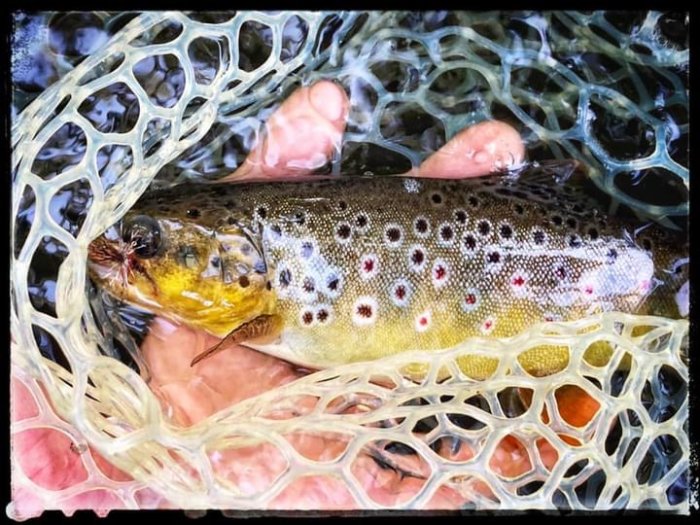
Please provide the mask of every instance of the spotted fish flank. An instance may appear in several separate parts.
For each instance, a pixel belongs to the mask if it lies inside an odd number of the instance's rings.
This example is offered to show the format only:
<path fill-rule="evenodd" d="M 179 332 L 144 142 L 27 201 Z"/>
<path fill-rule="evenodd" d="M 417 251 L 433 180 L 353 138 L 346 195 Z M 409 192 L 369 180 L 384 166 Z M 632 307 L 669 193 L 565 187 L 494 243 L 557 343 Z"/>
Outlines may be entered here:
<path fill-rule="evenodd" d="M 674 262 L 688 256 L 681 243 L 672 243 L 668 233 L 655 227 L 646 228 L 638 239 L 629 235 L 637 226 L 604 217 L 583 196 L 562 191 L 556 184 L 536 182 L 526 176 L 520 181 L 487 178 L 447 181 L 430 179 L 346 177 L 299 182 L 251 183 L 232 185 L 185 185 L 145 195 L 124 219 L 120 240 L 98 239 L 91 247 L 91 275 L 114 294 L 161 314 L 201 328 L 222 337 L 260 316 L 274 316 L 280 327 L 273 344 L 253 342 L 249 344 L 304 366 L 319 367 L 380 357 L 408 350 L 449 348 L 472 336 L 510 336 L 537 322 L 572 319 L 605 309 L 679 316 L 678 291 L 687 279 L 687 271 L 673 272 Z M 157 233 L 147 236 L 152 244 L 143 258 L 128 248 L 143 239 L 150 228 Z M 123 264 L 135 261 L 120 278 Z M 197 210 L 197 218 L 184 210 Z"/>

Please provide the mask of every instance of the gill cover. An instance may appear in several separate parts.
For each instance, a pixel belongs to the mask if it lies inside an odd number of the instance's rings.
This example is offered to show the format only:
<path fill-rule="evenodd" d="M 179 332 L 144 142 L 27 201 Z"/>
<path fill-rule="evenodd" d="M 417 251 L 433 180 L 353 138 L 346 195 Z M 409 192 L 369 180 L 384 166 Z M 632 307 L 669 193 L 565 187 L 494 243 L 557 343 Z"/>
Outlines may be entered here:
<path fill-rule="evenodd" d="M 272 314 L 276 300 L 268 284 L 267 267 L 256 235 L 239 221 L 211 222 L 200 216 L 190 218 L 178 209 L 166 208 L 162 211 L 156 206 L 139 207 L 139 203 L 124 219 L 121 226 L 121 238 L 110 240 L 103 236 L 95 241 L 91 247 L 91 274 L 111 293 L 125 300 L 176 321 L 201 328 L 217 336 L 224 337 L 241 325 L 263 314 Z"/>

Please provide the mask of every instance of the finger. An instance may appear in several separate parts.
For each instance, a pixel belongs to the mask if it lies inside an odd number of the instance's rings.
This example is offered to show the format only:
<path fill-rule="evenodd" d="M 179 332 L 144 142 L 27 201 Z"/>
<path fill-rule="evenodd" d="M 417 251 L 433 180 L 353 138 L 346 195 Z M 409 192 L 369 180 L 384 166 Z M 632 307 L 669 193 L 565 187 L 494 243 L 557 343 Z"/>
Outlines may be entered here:
<path fill-rule="evenodd" d="M 511 126 L 503 122 L 497 121 L 485 121 L 465 129 L 461 131 L 440 149 L 425 160 L 413 175 L 422 177 L 443 178 L 463 178 L 481 176 L 521 164 L 524 158 L 525 148 L 519 133 Z"/>
<path fill-rule="evenodd" d="M 161 318 L 157 318 L 151 323 L 151 328 L 141 347 L 144 358 L 152 374 L 150 387 L 160 399 L 166 410 L 170 409 L 173 419 L 179 423 L 187 426 L 202 420 L 212 414 L 233 404 L 289 382 L 301 376 L 295 367 L 286 362 L 239 345 L 233 345 L 191 367 L 192 358 L 220 340 L 197 329 L 175 325 Z"/>
<path fill-rule="evenodd" d="M 299 88 L 290 96 L 270 118 L 265 126 L 264 139 L 250 153 L 240 168 L 220 181 L 235 181 L 255 179 L 277 179 L 306 174 L 324 165 L 335 150 L 339 150 L 348 115 L 349 101 L 345 92 L 342 88 L 330 81 L 320 81 L 311 86 Z"/>

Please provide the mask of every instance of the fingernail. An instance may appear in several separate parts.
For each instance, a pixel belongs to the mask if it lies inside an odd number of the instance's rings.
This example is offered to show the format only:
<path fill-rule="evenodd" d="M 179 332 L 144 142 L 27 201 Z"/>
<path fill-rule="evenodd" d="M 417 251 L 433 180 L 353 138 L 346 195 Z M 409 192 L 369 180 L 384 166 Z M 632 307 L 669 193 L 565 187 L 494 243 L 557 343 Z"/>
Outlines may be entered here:
<path fill-rule="evenodd" d="M 341 88 L 329 81 L 320 81 L 310 88 L 310 100 L 313 107 L 320 115 L 331 121 L 334 121 L 340 118 L 344 112 L 345 98 Z"/>

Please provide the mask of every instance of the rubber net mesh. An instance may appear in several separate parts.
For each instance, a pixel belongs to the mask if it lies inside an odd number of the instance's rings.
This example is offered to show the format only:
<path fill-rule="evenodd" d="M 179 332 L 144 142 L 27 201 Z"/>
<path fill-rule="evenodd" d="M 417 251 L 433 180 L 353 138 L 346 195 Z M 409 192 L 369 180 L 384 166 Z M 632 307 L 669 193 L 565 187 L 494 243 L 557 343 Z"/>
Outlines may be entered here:
<path fill-rule="evenodd" d="M 633 31 L 618 28 L 601 13 L 550 13 L 513 16 L 495 13 L 234 13 L 205 16 L 152 12 L 136 16 L 102 48 L 59 79 L 19 114 L 12 126 L 12 378 L 25 386 L 37 403 L 37 414 L 12 424 L 13 435 L 40 428 L 59 429 L 79 447 L 95 450 L 134 479 L 118 482 L 103 475 L 90 453 L 81 455 L 88 478 L 68 489 L 53 491 L 32 483 L 13 457 L 13 487 L 30 490 L 46 509 L 59 508 L 76 494 L 95 489 L 108 491 L 129 509 L 154 506 L 139 495 L 148 487 L 175 508 L 279 509 L 279 499 L 301 479 L 316 479 L 350 495 L 354 508 L 434 508 L 436 493 L 450 489 L 470 509 L 568 508 L 598 509 L 647 507 L 688 511 L 687 497 L 676 497 L 687 484 L 689 449 L 687 430 L 687 322 L 610 313 L 576 322 L 535 326 L 512 340 L 474 339 L 448 351 L 426 354 L 408 353 L 373 363 L 349 365 L 314 373 L 292 383 L 230 407 L 189 429 L 171 424 L 148 385 L 138 352 L 130 346 L 135 366 L 127 366 L 114 350 L 113 337 L 86 290 L 86 249 L 89 242 L 122 217 L 152 182 L 167 184 L 188 178 L 211 179 L 232 172 L 258 137 L 266 117 L 295 86 L 333 78 L 349 91 L 352 107 L 342 150 L 318 172 L 395 173 L 416 164 L 464 127 L 491 117 L 512 122 L 523 135 L 532 158 L 579 158 L 593 180 L 619 203 L 665 222 L 687 215 L 687 90 L 682 80 L 689 53 L 660 34 L 661 13 L 643 13 Z M 389 501 L 377 498 L 363 477 L 363 463 L 375 456 L 416 481 Z M 519 356 L 554 346 L 568 348 L 569 364 L 554 375 L 533 378 L 519 364 Z M 39 304 L 32 292 L 33 260 L 39 256 L 55 261 L 55 305 Z M 583 426 L 558 412 L 562 394 L 574 388 L 589 394 L 594 414 Z M 136 102 L 116 130 L 91 109 L 91 101 L 117 95 Z M 454 361 L 470 353 L 494 363 L 489 378 L 467 378 Z M 641 179 L 668 183 L 661 202 L 641 201 L 635 183 Z M 50 203 L 68 194 L 83 203 L 77 216 L 56 216 Z M 607 365 L 594 367 L 585 360 L 587 349 L 602 344 L 610 351 Z M 430 372 L 421 384 L 405 379 L 401 371 L 411 363 L 425 363 Z M 520 467 L 493 460 L 506 446 L 525 450 Z M 251 449 L 268 465 L 268 475 L 246 476 Z M 298 444 L 305 439 L 326 439 L 323 455 L 309 457 Z M 225 475 L 216 466 L 220 457 L 234 458 Z M 61 359 L 40 350 L 47 340 Z M 458 456 L 443 452 L 460 442 Z M 520 406 L 505 401 L 517 393 Z M 21 519 L 11 503 L 7 513 Z"/>

